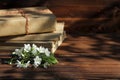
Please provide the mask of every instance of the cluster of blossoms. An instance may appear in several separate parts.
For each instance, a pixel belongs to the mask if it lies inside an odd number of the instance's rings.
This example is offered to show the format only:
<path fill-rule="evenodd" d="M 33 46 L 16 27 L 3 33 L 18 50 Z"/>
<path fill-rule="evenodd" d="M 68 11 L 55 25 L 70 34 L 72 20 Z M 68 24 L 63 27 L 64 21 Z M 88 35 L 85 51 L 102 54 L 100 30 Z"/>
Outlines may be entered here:
<path fill-rule="evenodd" d="M 34 44 L 32 44 L 32 46 L 29 44 L 24 44 L 24 47 L 23 47 L 19 49 L 15 49 L 15 50 L 12 54 L 12 58 L 10 62 L 10 64 L 15 64 L 18 66 L 16 67 L 21 67 L 25 68 L 30 67 L 32 66 L 36 68 L 40 66 L 44 67 L 45 68 L 46 68 L 51 65 L 54 64 L 58 63 L 57 59 L 53 56 L 55 55 L 51 53 L 48 49 L 49 48 L 45 48 L 41 46 L 39 47 L 38 47 Z"/>

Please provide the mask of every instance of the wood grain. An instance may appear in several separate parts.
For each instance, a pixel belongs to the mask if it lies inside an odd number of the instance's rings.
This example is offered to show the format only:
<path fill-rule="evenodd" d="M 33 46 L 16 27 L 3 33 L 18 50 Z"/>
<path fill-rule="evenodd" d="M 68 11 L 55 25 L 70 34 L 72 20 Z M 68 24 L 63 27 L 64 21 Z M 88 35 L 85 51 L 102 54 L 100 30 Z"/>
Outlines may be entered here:
<path fill-rule="evenodd" d="M 26 80 L 33 79 L 41 79 L 48 80 L 46 79 L 55 80 L 76 80 L 80 80 L 97 79 L 101 80 L 108 79 L 119 79 L 120 73 L 120 69 L 119 71 L 120 65 L 119 59 L 120 57 L 119 52 L 120 46 L 120 41 L 119 43 L 120 36 L 115 34 L 97 34 L 91 35 L 93 34 L 87 35 L 82 34 L 78 36 L 76 35 L 68 35 L 67 39 L 62 44 L 55 53 L 55 55 L 59 62 L 58 64 L 51 66 L 47 69 L 41 68 L 31 68 L 23 69 L 14 67 L 11 65 L 6 64 L 4 63 L 0 63 L 0 79 L 23 79 L 28 79 Z M 10 58 L 10 54 L 12 54 L 8 51 L 0 51 L 0 62 L 4 61 Z M 69 76 L 71 77 L 68 77 Z"/>

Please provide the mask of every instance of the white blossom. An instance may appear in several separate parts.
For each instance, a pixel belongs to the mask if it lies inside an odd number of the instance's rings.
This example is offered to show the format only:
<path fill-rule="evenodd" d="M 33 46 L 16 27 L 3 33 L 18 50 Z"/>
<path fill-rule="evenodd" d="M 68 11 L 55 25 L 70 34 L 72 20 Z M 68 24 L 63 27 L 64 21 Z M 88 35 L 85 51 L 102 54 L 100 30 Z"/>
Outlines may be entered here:
<path fill-rule="evenodd" d="M 33 64 L 36 69 L 41 63 L 42 59 L 43 58 L 39 58 L 39 56 L 36 56 L 34 59 L 34 64 Z"/>
<path fill-rule="evenodd" d="M 15 62 L 12 61 L 14 61 L 14 57 L 11 61 L 10 64 L 15 63 L 17 67 L 24 68 L 26 68 L 30 66 L 31 65 L 36 68 L 40 66 L 41 65 L 45 68 L 46 68 L 51 65 L 52 65 L 53 62 L 49 62 L 52 61 L 48 59 L 51 58 L 51 53 L 48 48 L 44 48 L 43 46 L 37 47 L 37 45 L 33 44 L 32 43 L 32 47 L 30 44 L 24 44 L 24 47 L 23 47 L 19 49 L 15 49 L 15 51 L 11 54 L 16 55 L 17 55 L 17 58 L 15 58 Z M 48 60 L 43 60 L 46 59 Z"/>
<path fill-rule="evenodd" d="M 30 61 L 29 61 L 22 66 L 25 68 L 26 68 L 30 65 Z"/>
<path fill-rule="evenodd" d="M 34 44 L 32 44 L 32 48 L 34 49 L 39 48 Z"/>
<path fill-rule="evenodd" d="M 17 63 L 17 67 L 22 67 L 23 65 L 18 59 L 16 65 Z"/>
<path fill-rule="evenodd" d="M 38 48 L 38 50 L 40 53 L 44 53 L 45 52 L 45 48 L 41 46 Z"/>
<path fill-rule="evenodd" d="M 19 49 L 15 49 L 15 50 L 16 51 L 11 54 L 15 54 L 19 56 L 19 57 L 24 56 L 22 52 L 23 50 L 23 48 Z"/>
<path fill-rule="evenodd" d="M 25 52 L 29 52 L 31 49 L 31 48 L 30 44 L 24 44 L 24 50 Z"/>
<path fill-rule="evenodd" d="M 34 43 L 32 46 L 32 52 L 35 56 L 36 52 L 37 54 L 38 48 Z"/>
<path fill-rule="evenodd" d="M 45 50 L 45 55 L 49 57 L 50 56 L 50 52 L 47 47 Z"/>
<path fill-rule="evenodd" d="M 47 61 L 46 63 L 43 64 L 43 67 L 46 68 L 50 65 Z"/>
<path fill-rule="evenodd" d="M 30 65 L 30 61 L 26 62 L 28 63 L 22 64 L 18 59 L 16 65 L 17 63 L 17 67 L 19 67 L 22 68 L 20 67 L 26 68 Z"/>

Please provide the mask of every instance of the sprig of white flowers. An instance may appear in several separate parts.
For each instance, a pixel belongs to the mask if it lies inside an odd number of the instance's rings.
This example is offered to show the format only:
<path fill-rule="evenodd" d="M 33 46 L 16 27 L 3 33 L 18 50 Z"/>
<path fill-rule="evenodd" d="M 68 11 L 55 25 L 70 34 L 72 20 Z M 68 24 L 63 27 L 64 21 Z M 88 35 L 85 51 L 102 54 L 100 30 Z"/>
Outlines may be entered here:
<path fill-rule="evenodd" d="M 40 66 L 44 66 L 42 67 L 46 68 L 51 65 L 54 64 L 58 63 L 57 59 L 53 56 L 55 55 L 51 53 L 48 49 L 49 48 L 45 48 L 41 46 L 39 47 L 36 46 L 38 45 L 32 44 L 32 46 L 29 44 L 24 44 L 24 47 L 23 47 L 19 49 L 15 49 L 15 50 L 12 54 L 12 58 L 10 62 L 10 64 L 16 64 L 17 66 L 18 67 L 23 68 L 21 67 L 26 68 L 32 66 L 36 68 Z"/>

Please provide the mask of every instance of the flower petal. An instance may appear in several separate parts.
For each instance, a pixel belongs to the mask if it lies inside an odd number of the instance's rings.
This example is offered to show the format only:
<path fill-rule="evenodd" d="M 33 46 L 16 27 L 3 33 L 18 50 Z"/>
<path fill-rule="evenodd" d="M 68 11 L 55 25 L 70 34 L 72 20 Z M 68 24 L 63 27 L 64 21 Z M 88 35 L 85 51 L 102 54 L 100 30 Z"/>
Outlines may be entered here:
<path fill-rule="evenodd" d="M 25 52 L 29 52 L 31 49 L 31 48 L 30 44 L 24 44 L 24 50 Z"/>
<path fill-rule="evenodd" d="M 36 56 L 34 59 L 34 64 L 33 64 L 36 69 L 41 63 L 42 59 L 43 58 L 39 58 L 39 56 Z"/>
<path fill-rule="evenodd" d="M 41 46 L 40 46 L 38 50 L 40 53 L 44 53 L 45 52 L 45 48 Z"/>
<path fill-rule="evenodd" d="M 49 57 L 50 56 L 50 52 L 47 47 L 45 50 L 45 55 Z"/>

